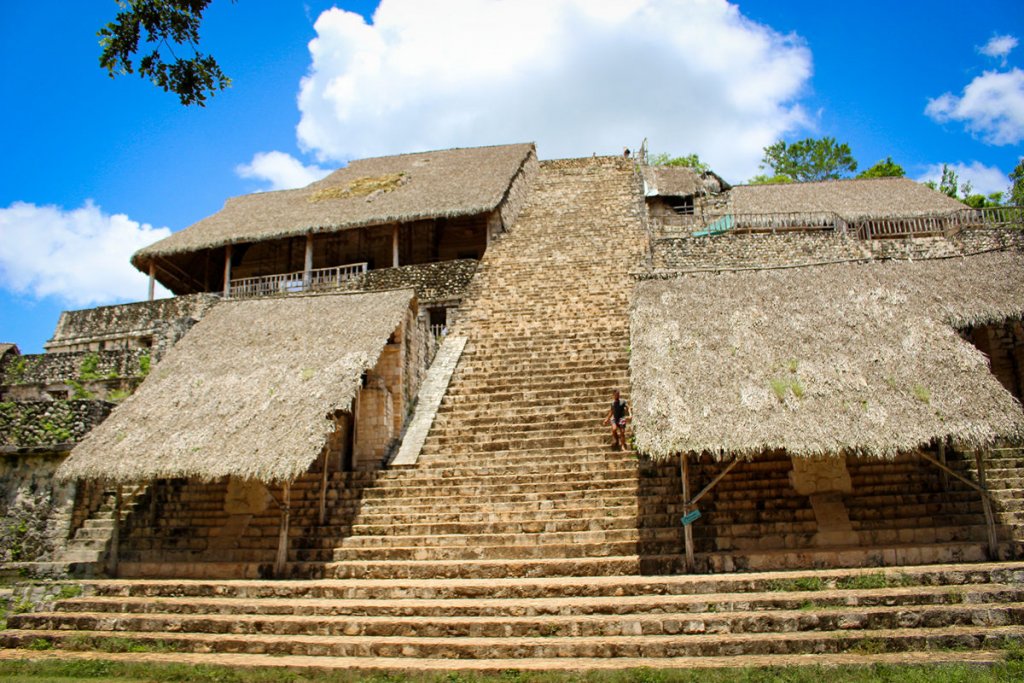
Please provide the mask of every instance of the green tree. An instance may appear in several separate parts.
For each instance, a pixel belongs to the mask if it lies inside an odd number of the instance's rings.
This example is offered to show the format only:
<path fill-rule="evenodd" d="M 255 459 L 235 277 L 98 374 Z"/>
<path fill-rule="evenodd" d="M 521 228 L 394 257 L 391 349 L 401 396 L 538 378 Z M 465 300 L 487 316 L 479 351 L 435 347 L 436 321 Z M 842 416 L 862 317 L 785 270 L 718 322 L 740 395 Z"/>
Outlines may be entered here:
<path fill-rule="evenodd" d="M 748 181 L 748 184 L 753 185 L 778 184 L 785 184 L 795 182 L 792 178 L 782 175 L 776 175 L 770 176 L 766 174 L 757 174 Z"/>
<path fill-rule="evenodd" d="M 856 176 L 858 178 L 902 177 L 905 177 L 905 171 L 902 166 L 893 162 L 891 157 L 887 157 L 884 161 L 880 161 Z"/>
<path fill-rule="evenodd" d="M 203 13 L 213 0 L 119 0 L 120 9 L 115 19 L 97 32 L 102 50 L 99 60 L 101 68 L 106 69 L 110 77 L 138 72 L 140 76 L 148 78 L 158 87 L 178 95 L 181 104 L 205 106 L 206 97 L 229 86 L 231 81 L 223 72 L 214 58 L 199 51 L 199 29 Z M 137 68 L 135 62 L 140 49 L 140 40 L 143 40 L 148 53 L 138 59 Z M 192 57 L 179 57 L 176 52 L 190 52 Z"/>
<path fill-rule="evenodd" d="M 837 143 L 834 137 L 826 137 L 820 139 L 808 138 L 788 145 L 781 140 L 765 148 L 761 165 L 761 169 L 771 169 L 774 176 L 785 176 L 799 182 L 838 179 L 856 170 L 858 165 L 846 143 Z"/>
<path fill-rule="evenodd" d="M 959 182 L 957 173 L 951 168 L 947 164 L 943 164 L 941 177 L 938 183 L 935 181 L 926 181 L 924 184 L 930 188 L 946 195 L 952 198 L 957 198 L 957 192 L 959 188 Z M 970 190 L 970 186 L 968 182 L 965 189 Z"/>
<path fill-rule="evenodd" d="M 710 170 L 709 165 L 703 162 L 696 153 L 677 157 L 672 157 L 667 153 L 661 153 L 650 156 L 649 165 L 662 166 L 689 167 L 699 172 L 706 172 Z"/>
<path fill-rule="evenodd" d="M 1007 200 L 1007 204 L 1019 207 L 1024 207 L 1024 159 L 1021 159 L 1010 175 L 1012 183 Z"/>

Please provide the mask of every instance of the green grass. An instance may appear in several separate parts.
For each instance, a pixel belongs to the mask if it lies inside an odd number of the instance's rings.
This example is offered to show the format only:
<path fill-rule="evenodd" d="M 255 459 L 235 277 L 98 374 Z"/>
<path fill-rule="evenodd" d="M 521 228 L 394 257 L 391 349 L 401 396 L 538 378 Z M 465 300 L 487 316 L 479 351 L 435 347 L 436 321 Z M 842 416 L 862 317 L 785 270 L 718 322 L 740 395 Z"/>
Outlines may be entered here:
<path fill-rule="evenodd" d="M 385 673 L 362 674 L 350 671 L 296 671 L 272 668 L 231 668 L 219 666 L 120 662 L 97 660 L 34 660 L 0 661 L 0 680 L 18 683 L 89 681 L 100 683 L 115 681 L 158 683 L 192 681 L 203 683 L 296 683 L 316 680 L 329 683 L 692 683 L 767 683 L 776 681 L 790 683 L 817 683 L 825 679 L 832 683 L 863 683 L 879 681 L 907 683 L 989 683 L 1024 680 L 1024 662 L 1008 655 L 1005 662 L 988 667 L 959 664 L 955 665 L 916 666 L 874 665 L 830 667 L 813 666 L 721 669 L 665 670 L 643 668 L 620 671 L 571 672 L 536 672 L 508 670 L 492 674 L 480 674 L 464 672 L 443 672 L 419 674 Z"/>

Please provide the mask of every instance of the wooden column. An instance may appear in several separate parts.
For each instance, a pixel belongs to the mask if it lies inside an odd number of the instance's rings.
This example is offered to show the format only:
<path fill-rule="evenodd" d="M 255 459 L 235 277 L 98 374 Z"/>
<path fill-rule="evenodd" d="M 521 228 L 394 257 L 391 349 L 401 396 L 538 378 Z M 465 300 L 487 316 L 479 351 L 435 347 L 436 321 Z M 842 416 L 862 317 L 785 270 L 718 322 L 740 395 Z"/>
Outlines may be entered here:
<path fill-rule="evenodd" d="M 978 473 L 978 482 L 981 489 L 981 496 L 986 522 L 989 550 L 989 556 L 991 560 L 998 560 L 998 542 L 995 519 L 986 483 L 986 477 L 983 451 L 980 449 L 975 451 L 975 456 Z M 985 449 L 985 455 L 987 455 L 987 449 Z"/>
<path fill-rule="evenodd" d="M 281 518 L 279 526 L 279 537 L 277 553 L 275 564 L 275 576 L 279 578 L 284 578 L 285 571 L 287 560 L 289 528 L 290 522 L 290 482 L 284 482 L 282 493 L 281 510 Z"/>
<path fill-rule="evenodd" d="M 304 289 L 310 289 L 312 282 L 313 256 L 313 234 L 309 232 L 306 236 L 304 267 L 304 275 L 303 277 Z"/>
<path fill-rule="evenodd" d="M 938 448 L 939 461 L 943 466 L 947 466 L 946 449 L 945 441 L 941 441 Z M 948 491 L 949 487 L 949 477 L 946 469 L 940 468 L 943 490 Z"/>
<path fill-rule="evenodd" d="M 393 267 L 399 267 L 399 225 L 396 223 L 393 228 L 392 243 Z"/>
<path fill-rule="evenodd" d="M 230 298 L 231 261 L 232 255 L 232 245 L 228 244 L 225 248 L 224 279 L 223 294 L 224 298 Z"/>
<path fill-rule="evenodd" d="M 112 578 L 116 578 L 118 574 L 119 541 L 122 507 L 122 485 L 118 484 L 115 491 L 114 516 L 107 565 L 107 574 Z"/>
<path fill-rule="evenodd" d="M 149 266 L 148 300 L 150 302 L 154 301 L 155 295 L 155 274 L 156 270 L 154 261 L 150 261 Z"/>
<path fill-rule="evenodd" d="M 683 509 L 684 515 L 690 512 L 689 477 L 689 464 L 687 456 L 681 452 L 680 457 L 680 466 L 682 487 Z M 692 528 L 692 524 L 684 524 L 684 534 L 685 556 L 686 571 L 693 574 L 695 567 Z"/>
<path fill-rule="evenodd" d="M 326 493 L 328 481 L 329 457 L 330 446 L 325 446 L 323 451 L 321 484 L 319 504 L 319 522 L 321 526 L 325 523 L 326 515 Z"/>

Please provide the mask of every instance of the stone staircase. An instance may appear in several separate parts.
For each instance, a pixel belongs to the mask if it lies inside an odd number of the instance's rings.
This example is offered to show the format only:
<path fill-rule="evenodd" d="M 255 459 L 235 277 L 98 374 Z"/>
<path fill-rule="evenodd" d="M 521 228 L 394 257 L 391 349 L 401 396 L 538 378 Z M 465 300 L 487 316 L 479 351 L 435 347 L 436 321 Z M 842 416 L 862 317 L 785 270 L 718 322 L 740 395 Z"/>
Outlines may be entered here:
<path fill-rule="evenodd" d="M 488 247 L 451 333 L 468 339 L 415 466 L 394 468 L 381 474 L 363 494 L 358 519 L 334 553 L 326 575 L 343 578 L 503 577 L 630 574 L 639 571 L 637 516 L 637 463 L 634 453 L 613 451 L 608 429 L 600 425 L 616 387 L 628 398 L 628 309 L 632 283 L 628 271 L 640 258 L 642 247 L 638 182 L 631 164 L 621 159 L 604 158 L 543 162 L 516 225 Z"/>
<path fill-rule="evenodd" d="M 6 648 L 50 649 L 50 656 L 71 657 L 97 651 L 194 663 L 352 670 L 577 670 L 638 667 L 676 668 L 889 662 L 999 661 L 1004 647 L 1024 636 L 1024 563 L 992 564 L 661 577 L 634 576 L 426 580 L 228 581 L 83 581 L 80 596 L 59 600 L 47 610 L 11 616 L 0 642 Z"/>
<path fill-rule="evenodd" d="M 1009 539 L 1010 551 L 1013 557 L 1024 557 L 1024 446 L 1001 445 L 990 450 L 987 456 L 986 473 L 987 485 L 996 502 L 995 509 L 997 517 L 1009 530 Z"/>

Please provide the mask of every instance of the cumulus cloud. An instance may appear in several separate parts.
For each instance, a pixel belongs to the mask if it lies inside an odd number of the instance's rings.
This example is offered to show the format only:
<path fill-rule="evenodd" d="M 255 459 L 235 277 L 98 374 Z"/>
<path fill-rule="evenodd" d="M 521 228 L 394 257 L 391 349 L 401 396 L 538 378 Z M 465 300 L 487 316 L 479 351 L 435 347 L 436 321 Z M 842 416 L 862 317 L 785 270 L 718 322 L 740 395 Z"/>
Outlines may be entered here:
<path fill-rule="evenodd" d="M 1005 192 L 1011 184 L 1010 180 L 1004 172 L 998 168 L 985 165 L 977 161 L 966 164 L 961 162 L 945 164 L 956 173 L 960 183 L 970 182 L 973 194 L 987 195 L 994 192 Z M 916 180 L 920 182 L 933 181 L 937 183 L 941 180 L 943 163 L 930 164 Z"/>
<path fill-rule="evenodd" d="M 68 210 L 55 206 L 38 206 L 32 203 L 16 202 L 0 211 L 0 287 L 16 293 L 40 298 L 52 296 L 72 306 L 86 306 L 141 299 L 147 294 L 148 278 L 130 265 L 129 258 L 137 250 L 171 234 L 168 228 L 157 228 L 137 222 L 122 214 L 108 214 L 88 200 L 80 209 Z"/>
<path fill-rule="evenodd" d="M 1000 35 L 992 38 L 983 46 L 978 49 L 980 53 L 990 57 L 1002 60 L 1003 65 L 1005 66 L 1007 57 L 1012 50 L 1017 47 L 1018 41 L 1016 37 L 1009 35 Z"/>
<path fill-rule="evenodd" d="M 301 161 L 286 153 L 278 151 L 256 153 L 250 163 L 238 165 L 235 170 L 239 177 L 257 179 L 269 183 L 268 190 L 292 189 L 305 186 L 322 178 L 331 172 L 331 169 L 326 169 L 316 165 L 304 165 Z"/>
<path fill-rule="evenodd" d="M 651 149 L 681 154 L 695 152 L 728 177 L 742 180 L 756 172 L 763 147 L 808 122 L 798 101 L 812 73 L 810 52 L 798 37 L 784 35 L 748 19 L 726 0 L 625 0 L 613 3 L 584 0 L 435 0 L 382 0 L 370 24 L 359 15 L 335 8 L 321 14 L 315 24 L 317 36 L 310 44 L 312 63 L 300 89 L 299 145 L 322 160 L 341 160 L 429 149 L 534 141 L 542 158 L 617 153 L 649 137 Z"/>
<path fill-rule="evenodd" d="M 938 122 L 962 121 L 967 129 L 988 144 L 997 145 L 1017 144 L 1024 139 L 1024 71 L 1015 68 L 1006 72 L 987 71 L 973 80 L 964 88 L 962 97 L 947 93 L 929 101 L 924 113 Z"/>

